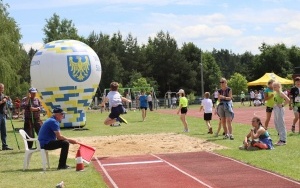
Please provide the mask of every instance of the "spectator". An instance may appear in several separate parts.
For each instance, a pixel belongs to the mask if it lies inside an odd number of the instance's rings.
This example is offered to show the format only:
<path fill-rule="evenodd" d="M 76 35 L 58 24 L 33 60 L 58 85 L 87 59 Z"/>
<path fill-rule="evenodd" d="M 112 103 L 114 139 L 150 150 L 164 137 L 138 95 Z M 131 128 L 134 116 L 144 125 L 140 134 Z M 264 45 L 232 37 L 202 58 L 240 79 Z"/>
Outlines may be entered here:
<path fill-rule="evenodd" d="M 255 94 L 253 90 L 251 90 L 250 93 L 250 98 L 249 103 L 250 101 L 250 105 L 251 107 L 251 102 L 253 102 L 255 98 Z"/>
<path fill-rule="evenodd" d="M 274 108 L 274 121 L 275 127 L 277 131 L 279 134 L 280 140 L 275 144 L 278 146 L 286 145 L 286 127 L 284 119 L 284 111 L 283 107 L 288 104 L 289 104 L 290 100 L 284 93 L 281 89 L 281 84 L 278 82 L 274 82 L 273 84 L 273 88 L 276 93 L 275 92 L 274 101 L 275 101 Z"/>
<path fill-rule="evenodd" d="M 205 98 L 201 101 L 201 105 L 199 111 L 201 112 L 202 109 L 204 109 L 204 119 L 206 123 L 208 130 L 208 134 L 213 134 L 212 127 L 210 122 L 212 118 L 212 112 L 213 104 L 211 99 L 210 98 L 210 94 L 209 92 L 205 92 L 204 97 Z"/>
<path fill-rule="evenodd" d="M 218 90 L 219 94 L 219 100 L 220 102 L 218 106 L 218 113 L 221 119 L 223 128 L 225 133 L 225 135 L 224 139 L 230 138 L 230 140 L 234 140 L 233 133 L 232 124 L 232 120 L 234 115 L 232 105 L 232 90 L 231 88 L 227 86 L 227 81 L 225 78 L 221 78 L 220 80 L 221 88 Z"/>
<path fill-rule="evenodd" d="M 38 135 L 41 125 L 43 124 L 40 118 L 41 108 L 41 104 L 40 100 L 36 97 L 37 89 L 35 88 L 30 88 L 29 91 L 28 96 L 22 99 L 22 107 L 25 111 L 24 112 L 24 129 L 27 134 L 32 138 L 35 138 L 34 129 L 37 135 Z M 32 141 L 28 141 L 28 147 L 31 148 L 32 148 L 33 143 Z"/>
<path fill-rule="evenodd" d="M 244 107 L 245 95 L 243 91 L 242 90 L 240 95 L 241 105 L 243 105 Z"/>
<path fill-rule="evenodd" d="M 172 97 L 172 108 L 175 109 L 176 109 L 177 105 L 176 106 L 177 100 L 177 99 L 175 95 Z"/>
<path fill-rule="evenodd" d="M 213 95 L 214 98 L 213 103 L 213 107 L 215 107 L 216 101 L 217 103 L 219 93 L 218 92 L 217 88 L 216 88 Z"/>
<path fill-rule="evenodd" d="M 268 86 L 265 90 L 264 92 L 264 96 L 266 108 L 266 115 L 265 126 L 264 124 L 266 130 L 267 128 L 268 130 L 268 125 L 270 120 L 274 105 L 274 99 L 273 84 L 274 80 L 272 79 L 271 78 L 268 82 Z"/>
<path fill-rule="evenodd" d="M 295 86 L 291 88 L 290 93 L 290 98 L 289 109 L 294 111 L 294 117 L 292 126 L 291 130 L 294 134 L 295 132 L 295 126 L 299 118 L 300 108 L 300 77 L 296 77 L 294 80 L 295 84 Z M 299 123 L 299 135 L 300 133 L 300 121 Z"/>
<path fill-rule="evenodd" d="M 146 119 L 148 105 L 147 100 L 147 94 L 146 96 L 144 91 L 141 91 L 141 95 L 139 97 L 140 108 L 142 112 L 142 121 L 145 121 L 145 117 Z"/>
<path fill-rule="evenodd" d="M 1 136 L 2 146 L 2 150 L 14 150 L 8 146 L 6 142 L 7 135 L 6 130 L 6 108 L 7 96 L 4 95 L 4 84 L 0 83 L 0 126 Z"/>
<path fill-rule="evenodd" d="M 42 149 L 50 150 L 54 150 L 60 148 L 61 148 L 60 156 L 57 170 L 68 169 L 71 167 L 66 164 L 69 150 L 69 143 L 73 144 L 77 144 L 77 141 L 66 137 L 62 135 L 60 130 L 60 126 L 59 124 L 64 117 L 65 117 L 65 112 L 60 108 L 58 107 L 53 109 L 53 116 L 46 120 L 42 127 L 41 128 L 38 137 L 38 139 L 40 143 Z"/>
<path fill-rule="evenodd" d="M 150 91 L 147 96 L 147 100 L 150 112 L 151 111 L 153 111 L 153 106 L 152 99 L 152 95 Z"/>
<path fill-rule="evenodd" d="M 267 130 L 266 131 L 262 125 L 260 118 L 256 117 L 255 116 L 252 120 L 252 127 L 250 131 L 245 138 L 243 142 L 243 145 L 238 148 L 244 150 L 250 150 L 268 149 L 272 149 L 274 148 L 269 134 Z M 260 141 L 255 141 L 258 139 Z"/>
<path fill-rule="evenodd" d="M 183 89 L 180 89 L 178 93 L 176 94 L 179 94 L 179 108 L 177 112 L 177 114 L 181 113 L 181 114 L 180 118 L 182 122 L 184 127 L 184 131 L 182 132 L 189 132 L 188 125 L 186 118 L 187 111 L 188 111 L 187 107 L 188 105 L 188 101 L 186 97 L 185 98 L 185 93 Z"/>
<path fill-rule="evenodd" d="M 21 101 L 17 96 L 14 101 L 14 114 L 18 116 L 18 119 L 20 114 Z"/>

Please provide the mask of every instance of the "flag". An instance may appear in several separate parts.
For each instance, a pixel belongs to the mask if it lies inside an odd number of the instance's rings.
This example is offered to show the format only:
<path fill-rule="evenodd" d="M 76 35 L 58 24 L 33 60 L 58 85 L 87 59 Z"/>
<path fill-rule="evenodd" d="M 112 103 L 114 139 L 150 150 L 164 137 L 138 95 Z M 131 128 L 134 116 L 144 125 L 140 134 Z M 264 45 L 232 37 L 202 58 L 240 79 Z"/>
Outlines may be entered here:
<path fill-rule="evenodd" d="M 88 164 L 89 164 L 95 152 L 95 148 L 79 143 L 80 145 L 79 149 L 83 160 L 85 162 Z"/>

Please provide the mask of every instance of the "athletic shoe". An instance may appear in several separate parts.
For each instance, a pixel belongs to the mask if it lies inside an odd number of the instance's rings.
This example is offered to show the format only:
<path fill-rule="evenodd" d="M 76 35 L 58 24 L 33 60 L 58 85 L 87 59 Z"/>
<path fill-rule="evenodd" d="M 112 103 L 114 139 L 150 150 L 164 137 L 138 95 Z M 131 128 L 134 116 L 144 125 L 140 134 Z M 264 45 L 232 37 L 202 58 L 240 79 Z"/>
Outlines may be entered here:
<path fill-rule="evenodd" d="M 58 170 L 61 170 L 70 169 L 71 167 L 67 165 L 61 167 L 60 166 L 56 169 Z"/>
<path fill-rule="evenodd" d="M 123 118 L 120 116 L 116 119 L 121 123 L 123 123 L 128 124 L 127 120 Z"/>
<path fill-rule="evenodd" d="M 281 141 L 279 141 L 274 145 L 278 146 L 281 146 L 286 145 L 286 142 L 279 140 Z"/>
<path fill-rule="evenodd" d="M 233 135 L 228 136 L 230 137 L 230 140 L 234 140 L 234 139 Z"/>
<path fill-rule="evenodd" d="M 213 134 L 212 128 L 209 128 L 208 134 Z"/>
<path fill-rule="evenodd" d="M 2 150 L 14 150 L 12 148 L 6 147 L 2 147 Z"/>
<path fill-rule="evenodd" d="M 295 125 L 293 125 L 291 129 L 292 132 L 295 133 Z"/>
<path fill-rule="evenodd" d="M 242 145 L 238 147 L 240 148 L 238 149 L 242 150 L 246 150 L 245 146 L 243 145 Z"/>
<path fill-rule="evenodd" d="M 229 137 L 230 136 L 226 134 L 223 139 L 228 139 Z"/>
<path fill-rule="evenodd" d="M 189 129 L 184 129 L 183 132 L 189 132 Z"/>

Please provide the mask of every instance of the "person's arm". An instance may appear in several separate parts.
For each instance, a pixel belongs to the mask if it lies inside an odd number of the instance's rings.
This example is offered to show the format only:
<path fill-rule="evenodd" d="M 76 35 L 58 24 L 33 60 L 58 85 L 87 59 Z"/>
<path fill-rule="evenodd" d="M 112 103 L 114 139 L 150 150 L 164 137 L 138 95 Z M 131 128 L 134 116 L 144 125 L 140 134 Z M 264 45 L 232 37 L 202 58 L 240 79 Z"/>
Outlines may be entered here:
<path fill-rule="evenodd" d="M 253 140 L 259 138 L 260 135 L 265 133 L 265 129 L 264 128 L 260 128 L 255 132 L 257 133 L 254 133 L 254 129 L 253 127 L 250 131 L 252 141 Z"/>
<path fill-rule="evenodd" d="M 200 107 L 199 112 L 201 112 L 203 108 L 203 106 L 201 104 Z"/>
<path fill-rule="evenodd" d="M 283 105 L 282 106 L 282 107 L 290 103 L 290 100 L 286 94 L 281 91 L 280 94 L 281 97 L 284 98 L 285 101 Z"/>
<path fill-rule="evenodd" d="M 131 102 L 131 100 L 124 97 L 120 98 L 123 100 L 121 101 L 130 102 Z"/>
<path fill-rule="evenodd" d="M 60 131 L 54 131 L 58 140 L 66 140 L 72 144 L 77 144 L 78 142 L 76 140 L 68 138 L 62 135 Z"/>
<path fill-rule="evenodd" d="M 292 110 L 293 108 L 292 104 L 294 103 L 292 91 L 294 90 L 291 89 L 289 97 L 290 98 L 289 105 L 289 110 Z"/>

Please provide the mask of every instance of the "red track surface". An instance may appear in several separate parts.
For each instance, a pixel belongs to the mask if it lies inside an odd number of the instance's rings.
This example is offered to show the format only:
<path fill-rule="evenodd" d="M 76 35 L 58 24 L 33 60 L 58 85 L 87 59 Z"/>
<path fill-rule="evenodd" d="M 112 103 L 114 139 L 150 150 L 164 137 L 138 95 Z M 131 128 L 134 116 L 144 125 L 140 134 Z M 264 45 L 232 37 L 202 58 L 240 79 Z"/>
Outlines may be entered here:
<path fill-rule="evenodd" d="M 168 154 L 136 156 L 105 158 L 99 158 L 93 161 L 94 164 L 99 171 L 103 176 L 109 187 L 129 188 L 138 188 L 136 187 L 151 188 L 155 187 L 164 188 L 176 188 L 213 187 L 219 188 L 236 187 L 254 187 L 252 188 L 265 187 L 279 188 L 286 187 L 291 188 L 296 187 L 300 187 L 300 183 L 266 171 L 258 169 L 234 160 L 211 153 L 205 152 L 189 152 L 191 153 Z"/>
<path fill-rule="evenodd" d="M 233 123 L 239 123 L 252 125 L 251 124 L 252 117 L 256 116 L 260 118 L 264 125 L 264 123 L 266 114 L 265 110 L 266 108 L 265 106 L 255 107 L 251 106 L 253 107 L 234 108 L 234 116 Z M 291 130 L 292 123 L 294 116 L 293 111 L 288 109 L 288 107 L 285 107 L 285 121 L 287 130 Z M 188 111 L 187 116 L 191 116 L 196 117 L 203 118 L 203 111 L 201 112 L 200 113 L 198 109 L 188 109 Z M 157 112 L 162 113 L 173 114 L 175 115 L 177 111 L 176 109 L 164 109 L 162 108 L 157 110 L 159 111 Z M 269 125 L 269 127 L 275 127 L 274 123 L 273 114 L 273 112 L 271 118 Z M 212 119 L 217 120 L 218 120 L 219 117 L 217 115 L 213 115 Z"/>

